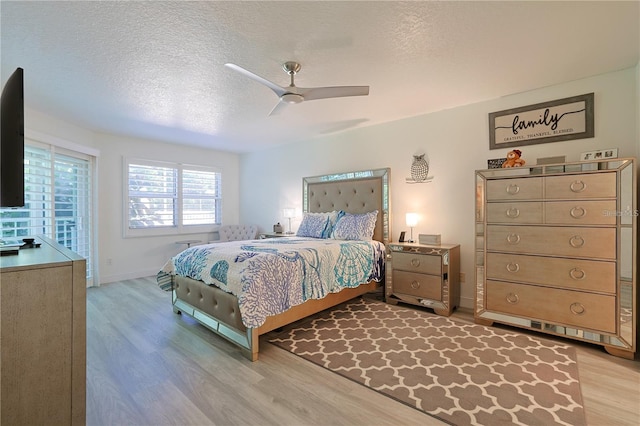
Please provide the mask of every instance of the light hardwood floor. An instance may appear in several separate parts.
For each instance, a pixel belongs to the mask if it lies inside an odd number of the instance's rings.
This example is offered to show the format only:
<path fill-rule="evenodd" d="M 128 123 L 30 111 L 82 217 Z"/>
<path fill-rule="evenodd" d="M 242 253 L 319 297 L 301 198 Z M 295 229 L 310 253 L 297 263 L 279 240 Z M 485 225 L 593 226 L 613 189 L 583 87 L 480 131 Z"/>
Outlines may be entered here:
<path fill-rule="evenodd" d="M 261 338 L 260 361 L 252 363 L 245 359 L 235 347 L 186 316 L 177 315 L 172 312 L 169 292 L 160 291 L 152 277 L 107 284 L 87 291 L 87 425 L 438 425 L 445 424 L 420 412 L 328 371 L 274 346 Z M 599 347 L 563 340 L 577 348 L 582 389 L 588 424 L 594 426 L 640 424 L 640 362 L 611 357 Z M 472 322 L 470 313 L 454 312 L 454 318 Z"/>

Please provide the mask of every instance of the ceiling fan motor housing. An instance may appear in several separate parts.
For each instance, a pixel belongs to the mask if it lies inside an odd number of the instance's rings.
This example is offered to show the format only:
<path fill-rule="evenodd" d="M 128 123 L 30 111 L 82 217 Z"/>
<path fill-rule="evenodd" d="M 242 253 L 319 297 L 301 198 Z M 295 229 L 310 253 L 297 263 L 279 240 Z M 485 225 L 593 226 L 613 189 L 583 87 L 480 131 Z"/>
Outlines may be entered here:
<path fill-rule="evenodd" d="M 295 93 L 287 93 L 281 96 L 281 101 L 291 104 L 295 104 L 300 103 L 304 100 L 303 96 Z"/>

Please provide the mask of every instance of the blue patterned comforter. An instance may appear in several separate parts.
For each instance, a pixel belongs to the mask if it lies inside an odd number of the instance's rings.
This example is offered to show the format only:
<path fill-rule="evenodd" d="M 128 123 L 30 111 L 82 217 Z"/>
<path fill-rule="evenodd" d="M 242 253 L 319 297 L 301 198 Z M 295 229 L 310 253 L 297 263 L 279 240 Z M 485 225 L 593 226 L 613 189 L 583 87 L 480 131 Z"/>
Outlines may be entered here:
<path fill-rule="evenodd" d="M 263 324 L 267 316 L 278 314 L 310 299 L 319 299 L 348 287 L 355 287 L 373 280 L 380 282 L 384 276 L 385 245 L 377 241 L 351 241 L 294 237 L 257 240 L 237 241 L 196 246 L 185 250 L 167 262 L 160 272 L 189 277 L 220 288 L 235 295 L 238 299 L 243 322 L 246 327 L 255 328 Z"/>

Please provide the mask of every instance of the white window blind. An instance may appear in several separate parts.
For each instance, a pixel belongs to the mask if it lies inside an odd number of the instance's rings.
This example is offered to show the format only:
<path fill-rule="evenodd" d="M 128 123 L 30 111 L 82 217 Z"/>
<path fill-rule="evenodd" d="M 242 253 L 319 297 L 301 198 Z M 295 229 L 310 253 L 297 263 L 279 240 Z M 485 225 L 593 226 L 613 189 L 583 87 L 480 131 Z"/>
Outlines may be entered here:
<path fill-rule="evenodd" d="M 137 164 L 130 164 L 128 173 L 129 207 L 129 227 L 134 229 L 173 226 L 177 225 L 176 218 L 177 196 L 177 169 Z"/>
<path fill-rule="evenodd" d="M 92 227 L 90 210 L 91 202 L 90 190 L 91 186 L 91 179 L 89 161 L 61 154 L 56 154 L 54 166 L 54 199 L 55 203 L 54 210 L 55 214 L 54 229 L 55 238 L 57 242 L 86 258 L 90 260 L 91 248 L 91 231 Z"/>
<path fill-rule="evenodd" d="M 184 169 L 182 175 L 182 201 L 183 225 L 202 225 L 219 223 L 220 209 L 220 174 L 216 172 Z"/>
<path fill-rule="evenodd" d="M 210 232 L 212 226 L 221 222 L 221 172 L 211 168 L 169 163 L 163 163 L 145 160 L 132 159 L 125 160 L 126 202 L 127 206 L 125 236 L 141 236 L 180 233 Z"/>
<path fill-rule="evenodd" d="M 25 207 L 15 209 L 0 209 L 0 219 L 3 240 L 21 240 L 22 238 L 43 235 L 49 237 L 87 259 L 87 278 L 92 279 L 92 241 L 91 237 L 92 219 L 91 211 L 92 163 L 90 157 L 79 153 L 72 153 L 50 146 L 43 146 L 36 144 L 25 143 Z"/>

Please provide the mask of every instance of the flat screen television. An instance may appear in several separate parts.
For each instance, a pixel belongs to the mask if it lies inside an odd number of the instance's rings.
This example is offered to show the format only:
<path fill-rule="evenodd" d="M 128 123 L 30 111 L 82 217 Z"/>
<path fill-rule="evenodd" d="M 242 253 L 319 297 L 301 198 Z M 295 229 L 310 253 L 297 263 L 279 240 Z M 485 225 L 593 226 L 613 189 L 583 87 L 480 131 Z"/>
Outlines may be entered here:
<path fill-rule="evenodd" d="M 17 68 L 6 82 L 1 95 L 0 112 L 0 207 L 23 207 L 25 203 L 24 188 L 24 97 L 23 68 Z"/>

